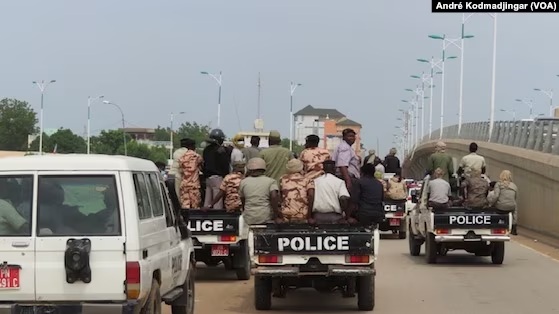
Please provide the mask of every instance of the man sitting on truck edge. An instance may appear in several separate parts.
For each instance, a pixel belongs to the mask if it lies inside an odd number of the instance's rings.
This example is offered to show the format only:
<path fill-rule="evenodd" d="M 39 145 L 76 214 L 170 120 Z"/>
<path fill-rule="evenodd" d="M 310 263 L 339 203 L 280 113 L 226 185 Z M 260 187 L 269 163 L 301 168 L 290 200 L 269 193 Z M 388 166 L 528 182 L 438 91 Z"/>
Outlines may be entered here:
<path fill-rule="evenodd" d="M 459 164 L 459 167 L 456 174 L 460 175 L 464 173 L 466 177 L 469 177 L 472 170 L 476 170 L 481 173 L 485 173 L 486 163 L 484 157 L 477 154 L 478 146 L 474 141 L 469 146 L 470 153 L 462 158 Z"/>
<path fill-rule="evenodd" d="M 356 153 L 352 147 L 356 140 L 356 133 L 352 128 L 347 128 L 342 131 L 343 140 L 336 148 L 333 153 L 332 158 L 336 163 L 339 177 L 345 181 L 347 189 L 351 192 L 353 183 L 356 183 L 360 176 L 359 168 L 361 164 L 360 160 Z"/>
<path fill-rule="evenodd" d="M 313 134 L 306 137 L 305 149 L 300 153 L 299 160 L 303 161 L 305 176 L 310 179 L 313 180 L 319 177 L 324 173 L 323 168 L 323 162 L 326 160 L 331 159 L 329 151 L 326 149 L 318 147 L 320 140 L 318 136 Z"/>
<path fill-rule="evenodd" d="M 216 196 L 212 201 L 209 207 L 203 209 L 214 208 L 215 204 L 223 198 L 224 207 L 227 212 L 231 212 L 240 211 L 242 206 L 241 199 L 239 194 L 240 182 L 244 179 L 245 175 L 245 169 L 246 163 L 243 161 L 237 161 L 233 163 L 233 170 L 231 174 L 226 175 L 221 184 L 220 190 Z"/>
<path fill-rule="evenodd" d="M 362 224 L 368 226 L 375 225 L 381 222 L 385 219 L 384 204 L 384 188 L 382 184 L 375 176 L 375 169 L 374 165 L 370 163 L 366 163 L 362 168 L 362 172 L 363 176 L 359 179 L 353 187 L 351 194 L 351 199 L 355 212 L 355 216 L 361 225 Z"/>
<path fill-rule="evenodd" d="M 451 187 L 448 181 L 444 180 L 444 171 L 440 168 L 436 168 L 431 179 L 428 183 L 428 206 L 434 208 L 435 210 L 448 208 L 451 194 Z"/>
<path fill-rule="evenodd" d="M 481 177 L 481 173 L 478 169 L 474 168 L 475 169 L 470 169 L 469 176 L 462 182 L 461 187 L 463 191 L 464 199 L 464 206 L 474 209 L 480 209 L 485 207 L 488 205 L 487 198 L 488 193 L 489 185 L 486 180 Z"/>
<path fill-rule="evenodd" d="M 277 182 L 273 179 L 265 176 L 266 164 L 263 159 L 258 157 L 248 160 L 247 167 L 248 172 L 246 177 L 241 181 L 239 190 L 243 211 L 243 215 L 244 221 L 249 225 L 268 223 L 274 216 L 278 217 L 281 216 L 279 208 L 279 195 Z"/>
<path fill-rule="evenodd" d="M 287 173 L 280 180 L 281 206 L 281 215 L 284 222 L 307 222 L 312 216 L 312 212 L 315 190 L 314 181 L 304 176 L 303 171 L 303 163 L 297 159 L 291 159 L 287 165 Z"/>
<path fill-rule="evenodd" d="M 347 218 L 350 218 L 349 205 L 350 195 L 348 190 L 344 181 L 336 176 L 336 165 L 334 160 L 325 160 L 323 163 L 324 174 L 314 180 L 315 190 L 315 195 L 312 209 L 313 215 L 313 219 L 308 221 L 311 225 L 312 223 L 323 224 L 331 224 L 340 222 L 344 220 L 343 213 L 345 213 Z"/>
<path fill-rule="evenodd" d="M 181 178 L 180 193 L 179 195 L 181 203 L 181 208 L 200 208 L 201 204 L 201 194 L 200 173 L 203 163 L 203 159 L 195 150 L 195 141 L 190 139 L 185 142 L 185 146 L 188 150 L 179 158 L 179 165 L 181 173 Z"/>

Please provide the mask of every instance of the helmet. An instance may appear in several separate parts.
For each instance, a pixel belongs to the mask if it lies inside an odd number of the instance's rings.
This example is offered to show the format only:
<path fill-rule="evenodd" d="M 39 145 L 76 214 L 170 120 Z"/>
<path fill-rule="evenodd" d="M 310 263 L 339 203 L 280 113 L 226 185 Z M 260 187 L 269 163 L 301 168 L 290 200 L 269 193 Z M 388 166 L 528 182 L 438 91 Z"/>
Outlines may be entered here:
<path fill-rule="evenodd" d="M 210 131 L 209 136 L 210 139 L 223 141 L 225 139 L 225 135 L 223 131 L 220 129 L 214 129 Z"/>

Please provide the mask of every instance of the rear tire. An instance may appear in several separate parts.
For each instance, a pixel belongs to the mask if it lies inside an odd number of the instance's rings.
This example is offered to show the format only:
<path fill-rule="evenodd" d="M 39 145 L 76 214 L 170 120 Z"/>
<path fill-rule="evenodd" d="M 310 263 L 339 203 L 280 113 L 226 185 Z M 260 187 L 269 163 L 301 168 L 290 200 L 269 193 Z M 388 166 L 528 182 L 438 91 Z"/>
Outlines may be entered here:
<path fill-rule="evenodd" d="M 269 277 L 255 276 L 254 281 L 254 296 L 255 308 L 258 310 L 270 310 L 272 301 L 272 279 Z"/>
<path fill-rule="evenodd" d="M 491 259 L 493 264 L 500 265 L 502 264 L 504 260 L 505 250 L 505 243 L 503 242 L 495 242 L 494 245 L 493 249 L 491 253 Z"/>
<path fill-rule="evenodd" d="M 435 237 L 433 233 L 428 233 L 426 239 L 426 246 L 425 251 L 426 262 L 429 264 L 435 264 L 437 261 L 437 256 L 438 252 L 437 248 L 437 244 L 435 241 Z"/>
<path fill-rule="evenodd" d="M 357 291 L 358 297 L 357 295 L 358 309 L 361 311 L 373 311 L 375 304 L 375 276 L 371 275 L 367 276 L 362 276 L 358 278 L 357 283 Z"/>
<path fill-rule="evenodd" d="M 158 281 L 154 278 L 152 281 L 150 292 L 145 304 L 140 312 L 142 314 L 161 314 L 162 310 L 162 303 L 160 289 L 160 285 Z"/>
<path fill-rule="evenodd" d="M 250 254 L 248 244 L 246 241 L 243 244 L 241 251 L 242 267 L 243 268 L 238 268 L 234 271 L 236 271 L 236 275 L 238 280 L 249 280 L 251 276 L 251 267 Z"/>
<path fill-rule="evenodd" d="M 195 263 L 191 262 L 189 271 L 185 282 L 183 286 L 183 293 L 186 294 L 186 298 L 187 298 L 185 306 L 172 306 L 171 309 L 172 314 L 194 314 L 195 302 Z"/>
<path fill-rule="evenodd" d="M 411 229 L 411 225 L 409 228 L 409 234 L 410 234 L 408 239 L 409 245 L 409 251 L 411 256 L 419 256 L 421 251 L 421 245 L 417 239 L 415 239 L 415 237 Z"/>

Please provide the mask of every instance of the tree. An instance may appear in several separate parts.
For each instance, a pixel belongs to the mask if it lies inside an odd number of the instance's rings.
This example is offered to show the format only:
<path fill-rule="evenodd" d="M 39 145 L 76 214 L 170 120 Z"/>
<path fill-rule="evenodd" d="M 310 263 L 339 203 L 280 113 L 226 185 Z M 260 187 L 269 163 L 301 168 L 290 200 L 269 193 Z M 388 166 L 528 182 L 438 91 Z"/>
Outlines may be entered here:
<path fill-rule="evenodd" d="M 124 152 L 123 132 L 120 130 L 103 130 L 99 135 L 91 138 L 91 144 L 92 146 L 91 151 L 95 153 L 100 154 L 114 155 L 118 153 L 120 148 L 122 148 L 122 152 Z M 126 139 L 127 143 L 131 140 L 129 135 L 126 135 Z M 128 143 L 126 148 L 128 149 Z"/>
<path fill-rule="evenodd" d="M 292 149 L 294 153 L 298 155 L 301 153 L 304 148 L 305 147 L 300 145 L 295 141 L 293 141 L 292 144 Z M 282 139 L 281 146 L 289 149 L 289 141 L 291 141 L 287 138 L 283 138 L 285 139 Z"/>
<path fill-rule="evenodd" d="M 170 132 L 169 128 L 163 128 L 160 126 L 158 126 L 155 130 L 154 140 L 157 141 L 170 141 Z"/>
<path fill-rule="evenodd" d="M 36 112 L 31 108 L 27 102 L 14 99 L 5 98 L 5 99 L 0 100 L 0 150 L 26 150 L 28 143 L 28 135 L 35 134 L 36 132 L 36 125 L 38 121 L 36 116 Z"/>
<path fill-rule="evenodd" d="M 149 146 L 145 144 L 132 140 L 132 141 L 128 142 L 126 147 L 128 156 L 140 158 L 145 159 L 150 159 L 151 154 L 151 150 Z M 124 150 L 124 145 L 122 145 L 117 149 L 117 154 L 122 155 L 124 155 L 125 151 Z"/>
<path fill-rule="evenodd" d="M 43 134 L 43 150 L 46 152 L 55 152 L 56 147 L 56 153 L 86 153 L 86 144 L 85 140 L 81 137 L 75 134 L 69 129 L 60 128 L 58 131 L 50 136 Z M 39 146 L 39 138 L 37 137 L 31 144 L 31 150 L 38 150 Z"/>
<path fill-rule="evenodd" d="M 198 148 L 202 142 L 208 139 L 209 134 L 211 130 L 210 126 L 206 125 L 199 124 L 195 122 L 189 123 L 191 122 L 186 122 L 181 125 L 175 133 L 174 142 L 178 144 L 181 138 L 189 138 L 194 139 Z"/>

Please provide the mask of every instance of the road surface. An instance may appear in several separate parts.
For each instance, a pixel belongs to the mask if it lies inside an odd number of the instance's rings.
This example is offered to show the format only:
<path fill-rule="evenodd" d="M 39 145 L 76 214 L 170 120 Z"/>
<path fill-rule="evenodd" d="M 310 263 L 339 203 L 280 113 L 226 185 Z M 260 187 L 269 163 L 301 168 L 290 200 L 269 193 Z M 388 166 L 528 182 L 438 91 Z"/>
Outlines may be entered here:
<path fill-rule="evenodd" d="M 503 265 L 492 265 L 489 257 L 477 257 L 459 252 L 451 252 L 436 265 L 427 265 L 424 260 L 423 252 L 419 257 L 411 257 L 408 253 L 407 240 L 392 239 L 388 236 L 381 241 L 379 261 L 377 262 L 376 297 L 376 305 L 374 313 L 393 314 L 411 313 L 416 314 L 448 313 L 457 314 L 491 314 L 500 313 L 515 314 L 538 313 L 559 313 L 559 262 L 552 257 L 558 257 L 557 250 L 521 237 L 512 242 L 507 243 L 505 261 Z M 298 290 L 289 293 L 286 299 L 273 298 L 272 310 L 259 312 L 254 309 L 253 300 L 253 281 L 237 281 L 234 274 L 219 268 L 205 268 L 204 264 L 199 264 L 196 291 L 196 314 L 278 313 L 356 313 L 356 298 L 343 299 L 339 293 L 329 294 L 320 294 L 313 290 Z M 167 307 L 163 313 L 170 313 Z"/>

